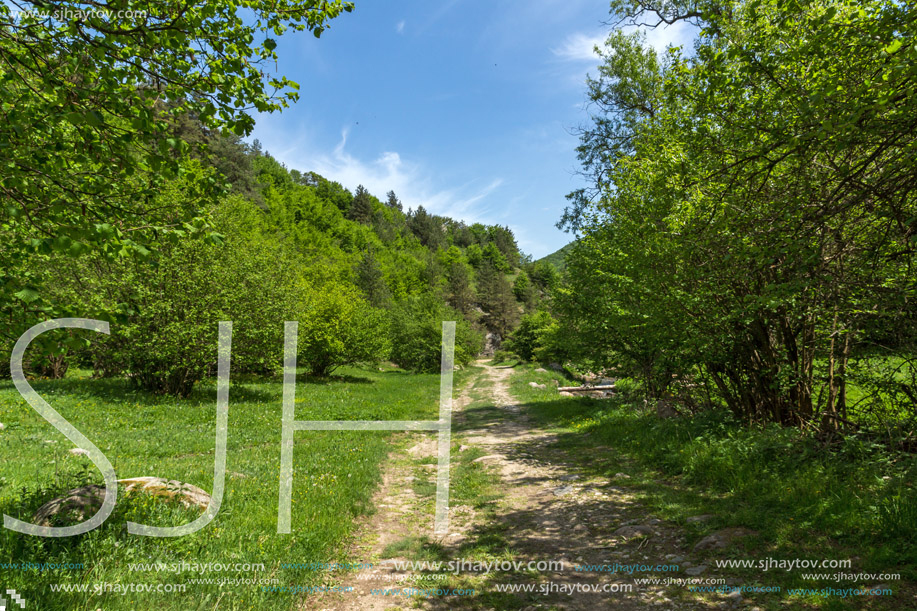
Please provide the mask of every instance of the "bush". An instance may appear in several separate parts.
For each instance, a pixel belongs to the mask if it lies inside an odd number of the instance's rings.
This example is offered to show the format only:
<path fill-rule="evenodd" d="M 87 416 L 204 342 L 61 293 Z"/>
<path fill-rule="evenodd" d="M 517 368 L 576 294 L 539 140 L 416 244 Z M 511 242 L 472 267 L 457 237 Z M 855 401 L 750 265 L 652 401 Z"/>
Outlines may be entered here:
<path fill-rule="evenodd" d="M 481 351 L 483 338 L 480 333 L 474 331 L 466 320 L 455 310 L 438 301 L 434 295 L 427 295 L 411 298 L 397 305 L 391 312 L 391 328 L 390 332 L 392 344 L 391 359 L 402 368 L 424 372 L 438 372 L 441 366 L 442 321 L 456 321 L 455 364 L 465 365 Z"/>
<path fill-rule="evenodd" d="M 514 360 L 523 360 L 518 355 L 506 350 L 496 350 L 493 355 L 493 360 L 492 358 L 494 364 L 499 364 Z"/>
<path fill-rule="evenodd" d="M 536 349 L 540 346 L 539 339 L 544 330 L 555 322 L 551 315 L 544 311 L 538 311 L 523 316 L 519 324 L 505 344 L 507 349 L 516 352 L 524 361 L 531 361 L 535 354 Z"/>
<path fill-rule="evenodd" d="M 571 356 L 570 348 L 572 340 L 569 332 L 559 323 L 553 320 L 550 324 L 537 330 L 535 334 L 536 339 L 533 354 L 534 359 L 540 362 L 553 362 L 564 363 L 570 360 Z"/>
<path fill-rule="evenodd" d="M 283 322 L 293 311 L 293 279 L 295 271 L 283 243 L 258 234 L 256 225 L 262 212 L 239 198 L 232 198 L 214 212 L 215 227 L 223 234 L 223 243 L 185 235 L 163 241 L 149 260 L 89 258 L 73 263 L 73 273 L 58 277 L 58 290 L 75 290 L 81 316 L 111 321 L 111 337 L 93 334 L 89 351 L 97 377 L 125 374 L 134 384 L 151 392 L 188 396 L 197 382 L 216 370 L 218 322 L 233 321 L 232 370 L 265 373 L 280 368 L 283 350 Z M 160 197 L 175 197 L 177 193 L 163 193 Z"/>
<path fill-rule="evenodd" d="M 342 365 L 378 362 L 388 354 L 387 322 L 383 311 L 372 307 L 365 301 L 355 287 L 341 284 L 330 284 L 318 289 L 314 289 L 307 294 L 299 323 L 298 358 L 314 375 L 326 376 Z"/>

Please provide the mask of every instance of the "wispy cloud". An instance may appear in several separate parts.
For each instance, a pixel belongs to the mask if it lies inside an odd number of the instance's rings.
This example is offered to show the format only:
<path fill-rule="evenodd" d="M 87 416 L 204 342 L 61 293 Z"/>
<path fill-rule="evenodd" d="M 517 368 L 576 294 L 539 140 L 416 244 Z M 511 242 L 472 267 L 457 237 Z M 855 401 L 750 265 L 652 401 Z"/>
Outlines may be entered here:
<path fill-rule="evenodd" d="M 692 25 L 684 21 L 680 21 L 670 25 L 663 24 L 654 28 L 644 27 L 639 28 L 646 36 L 646 42 L 656 49 L 657 53 L 662 53 L 668 45 L 682 46 L 688 52 L 690 52 L 693 41 L 697 35 L 698 29 Z M 624 29 L 626 31 L 633 31 L 633 27 Z"/>
<path fill-rule="evenodd" d="M 646 43 L 655 48 L 658 53 L 662 53 L 668 45 L 680 46 L 689 52 L 692 44 L 697 34 L 697 28 L 687 22 L 681 21 L 671 25 L 663 24 L 654 28 L 643 26 L 638 27 L 630 26 L 624 28 L 624 32 L 632 32 L 638 29 L 644 34 Z M 551 49 L 553 55 L 563 61 L 576 62 L 598 62 L 598 57 L 593 50 L 597 46 L 602 49 L 606 37 L 602 35 L 589 35 L 581 32 L 577 32 L 567 36 L 561 45 Z"/>
<path fill-rule="evenodd" d="M 560 47 L 553 48 L 552 51 L 554 55 L 561 59 L 569 61 L 597 61 L 597 56 L 594 51 L 596 45 L 601 46 L 604 42 L 604 36 L 591 36 L 578 32 L 568 36 Z"/>
<path fill-rule="evenodd" d="M 400 20 L 396 25 L 396 31 L 399 35 L 404 33 L 405 24 L 405 20 Z"/>
<path fill-rule="evenodd" d="M 383 151 L 373 159 L 361 159 L 348 151 L 349 128 L 343 128 L 339 141 L 331 153 L 313 153 L 296 148 L 284 150 L 274 155 L 291 168 L 313 171 L 350 189 L 362 184 L 371 193 L 382 199 L 389 190 L 394 190 L 406 207 L 416 208 L 421 205 L 431 212 L 471 222 L 495 223 L 502 216 L 503 210 L 487 199 L 504 183 L 503 178 L 492 178 L 488 180 L 474 179 L 455 187 L 445 188 L 435 185 L 427 170 L 418 163 L 403 159 L 399 153 L 394 151 Z"/>

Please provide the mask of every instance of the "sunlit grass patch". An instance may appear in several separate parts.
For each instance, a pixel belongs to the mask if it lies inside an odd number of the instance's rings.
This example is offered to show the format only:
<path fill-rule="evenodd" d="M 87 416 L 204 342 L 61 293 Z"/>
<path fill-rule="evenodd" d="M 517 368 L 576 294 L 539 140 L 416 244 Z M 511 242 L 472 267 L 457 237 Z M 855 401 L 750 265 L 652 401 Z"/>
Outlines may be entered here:
<path fill-rule="evenodd" d="M 102 527 L 83 536 L 53 539 L 24 536 L 5 529 L 0 532 L 0 556 L 13 562 L 82 563 L 84 569 L 35 573 L 3 569 L 4 587 L 17 589 L 28 600 L 42 600 L 42 609 L 212 609 L 219 599 L 219 609 L 293 608 L 296 595 L 264 592 L 258 582 L 238 585 L 191 584 L 191 578 L 277 579 L 280 585 L 310 585 L 322 580 L 319 571 L 283 567 L 285 563 L 343 561 L 343 547 L 356 517 L 371 510 L 372 495 L 380 479 L 380 463 L 390 450 L 389 433 L 372 431 L 296 431 L 291 535 L 278 535 L 277 524 L 282 384 L 280 379 L 238 378 L 231 379 L 226 490 L 220 514 L 200 532 L 177 538 L 149 538 L 126 533 L 126 520 L 157 526 L 179 525 L 193 520 L 199 512 L 138 496 L 119 499 L 116 511 Z M 202 383 L 189 398 L 181 400 L 138 392 L 124 380 L 90 380 L 78 373 L 63 380 L 34 382 L 36 390 L 108 456 L 120 478 L 152 475 L 189 483 L 210 492 L 213 487 L 215 388 L 213 381 Z M 100 474 L 86 458 L 69 455 L 72 445 L 23 401 L 9 382 L 0 383 L 0 403 L 6 428 L 0 432 L 0 509 L 27 521 L 40 504 L 80 485 L 101 482 Z M 412 375 L 399 370 L 344 368 L 328 380 L 299 375 L 296 399 L 296 419 L 434 420 L 438 418 L 439 375 Z M 188 584 L 185 595 L 135 594 L 51 593 L 50 583 L 88 583 Z M 129 570 L 128 563 L 183 562 L 203 564 L 209 562 L 264 564 L 265 570 L 252 573 L 206 573 Z M 467 373 L 456 372 L 457 389 Z"/>

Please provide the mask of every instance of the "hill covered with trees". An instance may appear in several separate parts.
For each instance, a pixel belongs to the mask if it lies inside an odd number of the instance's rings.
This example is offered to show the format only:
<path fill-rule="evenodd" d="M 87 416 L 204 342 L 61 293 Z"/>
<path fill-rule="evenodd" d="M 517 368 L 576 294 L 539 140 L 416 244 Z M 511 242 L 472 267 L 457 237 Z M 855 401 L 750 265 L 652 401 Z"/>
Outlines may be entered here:
<path fill-rule="evenodd" d="M 570 242 L 558 250 L 538 260 L 540 262 L 548 263 L 554 266 L 559 272 L 563 272 L 566 267 L 566 256 L 572 249 L 574 245 L 574 242 Z"/>
<path fill-rule="evenodd" d="M 112 321 L 112 336 L 104 339 L 76 331 L 64 331 L 71 341 L 49 336 L 28 364 L 33 372 L 52 377 L 62 376 L 73 361 L 92 367 L 97 375 L 126 375 L 147 389 L 184 395 L 214 367 L 217 320 L 234 320 L 233 359 L 242 370 L 265 374 L 277 371 L 281 365 L 283 320 L 300 320 L 299 360 L 318 376 L 332 373 L 339 365 L 390 360 L 408 369 L 438 370 L 441 320 L 459 320 L 456 361 L 464 364 L 481 351 L 486 333 L 506 338 L 524 312 L 533 311 L 545 300 L 556 277 L 521 253 L 509 227 L 466 222 L 432 214 L 421 205 L 407 210 L 393 191 L 381 199 L 359 185 L 352 191 L 315 173 L 285 168 L 255 141 L 251 146 L 227 131 L 209 130 L 191 116 L 182 115 L 173 123 L 173 135 L 189 146 L 180 177 L 167 183 L 153 198 L 154 206 L 168 211 L 196 198 L 201 185 L 220 185 L 224 195 L 203 207 L 193 225 L 154 236 L 128 257 L 101 252 L 73 253 L 38 248 L 18 264 L 16 272 L 31 281 L 7 310 L 17 324 L 9 329 L 6 342 L 42 317 L 63 314 Z"/>

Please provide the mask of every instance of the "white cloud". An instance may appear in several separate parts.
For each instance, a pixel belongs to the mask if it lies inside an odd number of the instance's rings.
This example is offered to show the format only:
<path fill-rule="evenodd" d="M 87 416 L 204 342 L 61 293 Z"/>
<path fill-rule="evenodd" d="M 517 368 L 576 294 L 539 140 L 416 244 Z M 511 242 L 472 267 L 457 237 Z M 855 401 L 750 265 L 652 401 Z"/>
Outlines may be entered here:
<path fill-rule="evenodd" d="M 396 32 L 399 34 L 403 34 L 405 26 L 405 22 L 406 21 L 402 20 L 396 24 Z"/>
<path fill-rule="evenodd" d="M 670 25 L 663 24 L 654 28 L 644 27 L 640 28 L 646 36 L 646 42 L 656 49 L 657 53 L 662 53 L 668 45 L 681 46 L 686 53 L 690 53 L 693 41 L 697 34 L 698 29 L 692 25 L 684 21 L 680 21 Z M 632 27 L 625 30 L 629 32 L 634 30 Z"/>
<path fill-rule="evenodd" d="M 596 61 L 598 56 L 594 53 L 594 47 L 603 45 L 605 38 L 604 36 L 591 36 L 581 33 L 575 33 L 568 36 L 560 47 L 551 49 L 554 55 L 564 60 L 571 61 Z"/>
<path fill-rule="evenodd" d="M 349 131 L 346 127 L 341 133 L 341 139 L 330 154 L 304 152 L 299 148 L 286 150 L 274 155 L 292 169 L 313 171 L 352 190 L 361 184 L 377 197 L 384 198 L 388 190 L 394 190 L 406 208 L 416 208 L 421 205 L 431 212 L 470 222 L 495 223 L 500 215 L 494 213 L 503 212 L 495 206 L 489 205 L 487 198 L 503 184 L 502 178 L 494 178 L 487 182 L 472 179 L 465 184 L 450 188 L 442 188 L 435 185 L 424 168 L 418 164 L 404 159 L 396 151 L 383 151 L 375 159 L 367 160 L 356 157 L 347 150 Z"/>
<path fill-rule="evenodd" d="M 671 25 L 663 24 L 654 28 L 643 26 L 629 26 L 624 28 L 625 32 L 629 33 L 639 29 L 646 37 L 646 43 L 655 48 L 660 55 L 668 45 L 682 46 L 687 54 L 691 52 L 692 43 L 697 34 L 697 28 L 686 22 L 680 21 Z M 604 47 L 606 35 L 599 35 L 591 36 L 580 31 L 567 36 L 561 46 L 552 49 L 552 53 L 561 60 L 572 62 L 598 62 L 599 58 L 594 52 L 594 46 Z"/>

